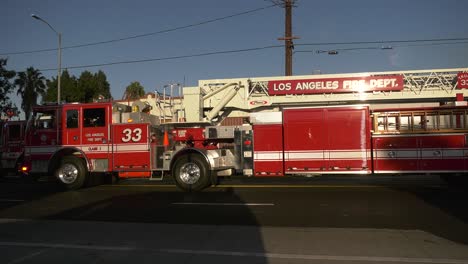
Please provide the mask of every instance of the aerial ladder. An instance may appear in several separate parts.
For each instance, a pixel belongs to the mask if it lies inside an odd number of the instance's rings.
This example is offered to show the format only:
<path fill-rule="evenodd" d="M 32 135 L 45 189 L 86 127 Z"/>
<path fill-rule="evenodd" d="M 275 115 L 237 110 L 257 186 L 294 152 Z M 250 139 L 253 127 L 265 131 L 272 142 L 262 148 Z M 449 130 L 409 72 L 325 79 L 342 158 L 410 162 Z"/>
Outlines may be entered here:
<path fill-rule="evenodd" d="M 222 119 L 232 116 L 247 116 L 251 112 L 279 110 L 280 108 L 292 106 L 315 106 L 338 105 L 368 104 L 372 107 L 379 107 L 379 105 L 411 104 L 428 104 L 437 105 L 444 103 L 457 101 L 457 94 L 459 99 L 468 97 L 468 68 L 455 68 L 451 69 L 436 69 L 408 71 L 367 72 L 361 73 L 333 74 L 323 74 L 292 76 L 260 77 L 227 79 L 200 80 L 197 87 L 184 87 L 184 97 L 185 103 L 183 107 L 187 116 L 187 121 L 214 121 L 219 123 Z M 333 82 L 344 82 L 348 80 L 359 83 L 359 80 L 368 80 L 373 78 L 380 82 L 389 78 L 395 78 L 401 81 L 401 87 L 397 89 L 351 89 L 344 91 L 329 89 L 316 89 L 312 92 L 302 92 L 275 94 L 272 90 L 272 84 L 281 83 L 315 82 L 322 85 L 329 85 L 333 88 Z"/>

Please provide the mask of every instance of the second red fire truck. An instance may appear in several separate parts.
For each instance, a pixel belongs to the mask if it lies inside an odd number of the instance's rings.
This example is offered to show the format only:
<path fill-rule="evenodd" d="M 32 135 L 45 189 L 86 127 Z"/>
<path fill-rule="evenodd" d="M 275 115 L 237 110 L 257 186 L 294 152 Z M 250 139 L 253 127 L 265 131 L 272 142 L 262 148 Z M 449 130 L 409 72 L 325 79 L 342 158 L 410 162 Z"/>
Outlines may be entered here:
<path fill-rule="evenodd" d="M 383 102 L 377 102 L 382 93 L 404 93 L 403 89 L 413 89 L 411 83 L 417 77 L 396 73 L 372 73 L 360 76 L 310 76 L 306 80 L 304 76 L 293 79 L 276 79 L 262 84 L 262 80 L 248 79 L 245 83 L 215 80 L 221 89 L 202 93 L 198 98 L 212 100 L 214 95 L 221 94 L 220 103 L 212 107 L 201 107 L 198 114 L 209 118 L 183 123 L 161 123 L 161 119 L 147 113 L 134 111 L 125 104 L 108 102 L 77 104 L 52 105 L 36 107 L 33 116 L 27 124 L 24 171 L 31 174 L 53 174 L 67 189 L 77 189 L 82 187 L 96 175 L 104 173 L 124 178 L 144 177 L 156 180 L 166 176 L 171 176 L 182 190 L 197 191 L 217 183 L 217 178 L 225 176 L 280 177 L 291 175 L 411 173 L 464 174 L 468 171 L 468 109 L 461 89 L 464 73 L 457 70 L 454 79 L 450 80 L 453 89 L 443 98 L 424 99 L 433 105 L 410 107 L 390 96 Z M 237 95 L 247 100 L 251 108 L 248 119 L 242 118 L 245 122 L 230 126 L 213 125 L 213 120 L 223 117 L 223 112 Z M 320 96 L 341 93 L 353 94 L 354 100 L 343 101 L 343 96 L 333 103 L 330 99 L 320 103 L 296 95 L 288 105 L 284 96 L 289 96 L 292 89 L 302 95 Z M 367 101 L 363 104 L 361 95 L 376 95 L 376 99 Z M 192 89 L 183 100 L 191 99 Z M 248 93 L 244 98 L 241 93 L 243 89 Z M 269 97 L 261 97 L 263 92 Z M 223 96 L 221 90 L 227 90 Z"/>
<path fill-rule="evenodd" d="M 19 121 L 5 120 L 0 122 L 0 176 L 5 176 L 9 174 L 17 174 L 19 164 L 23 161 L 24 141 L 24 136 L 26 121 Z"/>

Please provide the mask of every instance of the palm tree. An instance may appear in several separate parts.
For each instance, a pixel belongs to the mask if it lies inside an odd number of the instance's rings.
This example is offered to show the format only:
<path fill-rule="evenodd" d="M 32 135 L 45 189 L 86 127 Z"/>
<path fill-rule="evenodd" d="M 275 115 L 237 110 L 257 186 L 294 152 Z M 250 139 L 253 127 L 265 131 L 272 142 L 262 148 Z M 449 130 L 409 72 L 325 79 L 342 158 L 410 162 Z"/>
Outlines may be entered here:
<path fill-rule="evenodd" d="M 131 84 L 127 86 L 122 99 L 127 100 L 135 100 L 140 98 L 145 95 L 145 91 L 143 86 L 137 81 L 133 82 L 131 82 Z"/>
<path fill-rule="evenodd" d="M 21 107 L 25 114 L 26 118 L 28 118 L 32 110 L 33 106 L 37 105 L 37 100 L 39 95 L 43 96 L 46 93 L 45 78 L 39 70 L 30 67 L 24 72 L 19 72 L 17 77 L 14 83 L 18 88 L 17 94 L 22 98 Z"/>

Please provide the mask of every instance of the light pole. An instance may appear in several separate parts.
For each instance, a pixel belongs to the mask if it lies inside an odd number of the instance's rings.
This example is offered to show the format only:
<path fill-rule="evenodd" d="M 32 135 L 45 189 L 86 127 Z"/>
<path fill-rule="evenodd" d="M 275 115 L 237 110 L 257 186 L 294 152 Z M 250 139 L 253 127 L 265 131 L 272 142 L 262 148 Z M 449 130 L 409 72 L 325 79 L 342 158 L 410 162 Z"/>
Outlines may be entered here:
<path fill-rule="evenodd" d="M 31 14 L 31 17 L 40 21 L 44 23 L 49 26 L 50 30 L 51 29 L 57 34 L 58 38 L 58 65 L 57 84 L 57 104 L 60 104 L 61 92 L 61 36 L 62 36 L 60 32 L 56 31 L 47 21 L 38 16 L 34 14 Z"/>

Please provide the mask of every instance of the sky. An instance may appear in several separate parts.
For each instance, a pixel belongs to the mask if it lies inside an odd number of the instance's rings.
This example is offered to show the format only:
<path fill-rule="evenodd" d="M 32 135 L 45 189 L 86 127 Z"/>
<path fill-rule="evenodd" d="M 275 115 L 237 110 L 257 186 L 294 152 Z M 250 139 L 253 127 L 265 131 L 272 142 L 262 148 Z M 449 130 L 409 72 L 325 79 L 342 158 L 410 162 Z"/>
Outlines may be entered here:
<path fill-rule="evenodd" d="M 57 75 L 57 51 L 22 54 L 10 53 L 58 48 L 58 36 L 45 24 L 30 17 L 35 13 L 62 34 L 62 47 L 113 40 L 192 25 L 199 25 L 133 39 L 83 47 L 62 49 L 62 68 L 126 61 L 153 59 L 282 45 L 278 38 L 284 36 L 284 9 L 278 6 L 269 7 L 273 1 L 257 0 L 107 0 L 0 0 L 0 57 L 8 58 L 7 69 L 22 71 L 31 66 L 41 70 L 45 77 L 50 78 Z M 318 73 L 342 73 L 455 68 L 468 68 L 468 1 L 459 0 L 297 0 L 293 13 L 293 34 L 297 37 L 293 59 L 293 75 L 303 75 Z M 107 76 L 114 99 L 121 99 L 126 86 L 134 81 L 139 81 L 147 92 L 162 91 L 164 85 L 176 82 L 189 86 L 196 86 L 199 80 L 250 77 L 280 76 L 284 74 L 284 48 L 276 47 L 245 52 L 183 58 L 70 69 L 71 74 L 78 76 L 85 70 L 96 72 L 101 69 Z M 325 43 L 379 42 L 386 41 L 430 40 L 435 39 L 461 39 L 458 44 L 433 45 L 436 42 L 371 43 L 334 45 Z M 204 22 L 264 7 L 260 10 L 208 23 Z M 339 50 L 337 55 L 316 52 L 317 50 Z M 383 46 L 392 46 L 394 49 L 379 49 Z"/>

